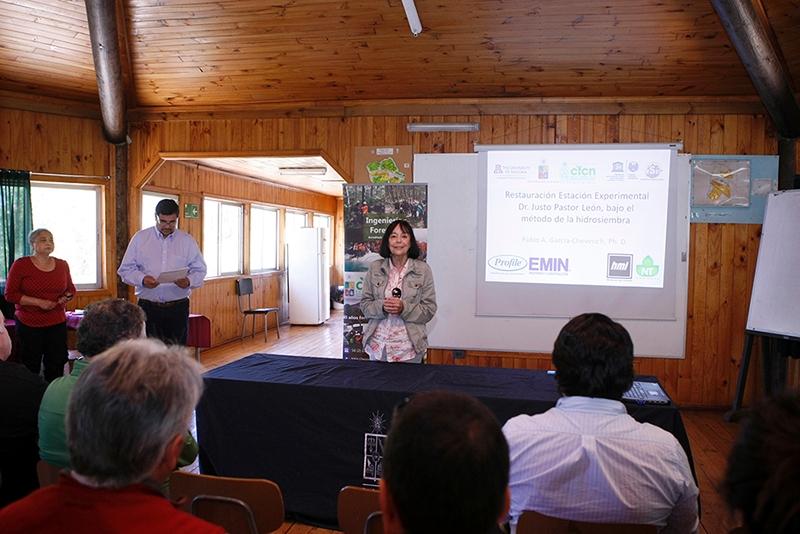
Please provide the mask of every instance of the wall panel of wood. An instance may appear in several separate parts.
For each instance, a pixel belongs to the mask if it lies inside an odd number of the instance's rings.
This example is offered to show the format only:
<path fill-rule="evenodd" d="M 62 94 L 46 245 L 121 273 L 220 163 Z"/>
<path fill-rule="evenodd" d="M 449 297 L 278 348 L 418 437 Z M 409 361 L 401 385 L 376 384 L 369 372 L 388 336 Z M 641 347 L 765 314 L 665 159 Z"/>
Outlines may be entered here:
<path fill-rule="evenodd" d="M 115 193 L 113 174 L 114 170 L 114 147 L 104 141 L 99 120 L 27 111 L 9 109 L 0 107 L 0 167 L 41 173 L 100 177 L 112 175 L 112 179 L 96 179 L 91 182 L 103 185 L 105 189 L 104 209 L 105 227 L 101 234 L 105 247 L 106 265 L 103 288 L 96 290 L 83 290 L 78 292 L 75 299 L 69 303 L 70 309 L 82 308 L 92 301 L 110 297 L 116 294 L 117 281 L 116 270 L 118 263 L 116 256 L 114 242 L 116 220 L 114 203 Z M 74 182 L 74 178 L 41 177 L 40 180 Z"/>
<path fill-rule="evenodd" d="M 201 205 L 204 196 L 231 200 L 300 208 L 331 215 L 336 220 L 341 209 L 335 197 L 269 184 L 259 180 L 238 177 L 191 163 L 167 161 L 154 173 L 145 188 L 179 195 L 181 206 L 187 202 Z M 193 291 L 190 311 L 208 316 L 212 323 L 212 345 L 216 346 L 240 337 L 243 318 L 239 310 L 234 284 L 236 276 L 227 276 L 207 280 L 202 288 Z M 253 307 L 280 306 L 283 299 L 284 277 L 283 271 L 250 275 L 254 281 Z M 202 247 L 202 208 L 201 217 L 196 219 L 181 218 L 181 228 L 191 234 Z M 259 317 L 256 322 L 256 335 L 263 331 L 263 320 Z M 275 317 L 271 314 L 269 328 L 274 333 Z M 139 213 L 137 209 L 134 228 L 139 229 Z M 251 332 L 253 326 L 248 320 L 247 333 Z M 283 309 L 281 317 L 285 318 L 287 310 Z M 225 126 L 226 131 L 232 131 L 229 126 Z"/>
<path fill-rule="evenodd" d="M 474 144 L 507 144 L 684 142 L 684 152 L 702 154 L 777 154 L 777 138 L 762 115 L 686 115 L 676 114 L 630 115 L 539 115 L 381 116 L 170 121 L 149 121 L 133 123 L 130 164 L 132 183 L 144 176 L 158 160 L 160 152 L 323 150 L 349 179 L 353 173 L 353 149 L 357 146 L 388 144 L 412 144 L 415 153 L 471 152 Z M 730 402 L 741 356 L 744 328 L 759 239 L 760 225 L 692 224 L 691 229 L 690 272 L 686 359 L 637 359 L 636 372 L 657 375 L 679 403 L 720 407 Z M 467 351 L 464 359 L 454 360 L 451 350 L 431 349 L 430 362 L 511 367 L 548 368 L 549 354 Z M 408 121 L 435 122 L 480 122 L 480 132 L 410 134 L 404 127 Z M 758 359 L 754 361 L 748 387 L 749 398 L 758 379 Z M 794 363 L 789 376 L 798 375 Z"/>

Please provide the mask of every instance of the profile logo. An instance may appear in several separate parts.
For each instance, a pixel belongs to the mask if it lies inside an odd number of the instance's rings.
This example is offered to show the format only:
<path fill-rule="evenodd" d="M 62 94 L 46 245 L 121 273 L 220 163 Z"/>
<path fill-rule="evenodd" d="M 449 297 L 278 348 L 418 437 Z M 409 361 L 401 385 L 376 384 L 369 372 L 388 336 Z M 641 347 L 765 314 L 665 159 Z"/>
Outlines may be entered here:
<path fill-rule="evenodd" d="M 633 255 L 627 254 L 608 254 L 607 271 L 607 278 L 611 279 L 628 280 L 632 279 L 632 265 Z"/>
<path fill-rule="evenodd" d="M 512 255 L 497 255 L 489 259 L 487 263 L 492 269 L 503 271 L 518 271 L 524 269 L 527 265 L 527 260 L 523 257 Z"/>
<path fill-rule="evenodd" d="M 648 255 L 643 259 L 642 263 L 636 266 L 636 271 L 638 276 L 645 277 L 655 277 L 659 273 L 660 267 L 654 263 L 653 259 Z"/>

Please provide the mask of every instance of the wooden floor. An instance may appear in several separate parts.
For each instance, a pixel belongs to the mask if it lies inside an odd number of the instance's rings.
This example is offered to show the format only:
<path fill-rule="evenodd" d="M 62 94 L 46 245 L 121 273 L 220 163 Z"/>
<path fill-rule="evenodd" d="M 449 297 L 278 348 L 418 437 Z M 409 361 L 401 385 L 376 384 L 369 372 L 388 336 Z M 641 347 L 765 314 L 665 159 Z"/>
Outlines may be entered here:
<path fill-rule="evenodd" d="M 701 410 L 680 410 L 690 441 L 700 489 L 702 514 L 700 533 L 717 534 L 727 534 L 736 524 L 728 512 L 718 488 L 724 473 L 728 453 L 738 431 L 738 424 L 723 422 L 721 411 Z M 280 330 L 281 338 L 277 339 L 274 329 L 268 333 L 268 342 L 264 340 L 263 332 L 243 341 L 237 341 L 201 352 L 201 361 L 206 368 L 212 369 L 256 352 L 290 355 L 340 358 L 342 353 L 342 311 L 333 310 L 331 319 L 318 326 L 282 326 Z M 286 521 L 278 533 L 302 534 L 313 533 L 321 534 L 339 532 Z"/>

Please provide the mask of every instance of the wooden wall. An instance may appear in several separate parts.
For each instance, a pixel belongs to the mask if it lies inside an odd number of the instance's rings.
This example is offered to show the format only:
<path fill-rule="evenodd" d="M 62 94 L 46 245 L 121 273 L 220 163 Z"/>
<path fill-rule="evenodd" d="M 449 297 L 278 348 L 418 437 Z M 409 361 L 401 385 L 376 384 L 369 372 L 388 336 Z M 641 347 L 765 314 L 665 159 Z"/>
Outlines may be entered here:
<path fill-rule="evenodd" d="M 249 228 L 250 203 L 295 207 L 331 215 L 336 221 L 337 211 L 337 198 L 266 183 L 258 180 L 239 177 L 190 163 L 166 162 L 150 177 L 145 189 L 180 195 L 180 204 L 193 203 L 202 206 L 203 196 L 244 202 L 244 227 Z M 234 283 L 237 276 L 225 276 L 206 280 L 202 288 L 193 291 L 191 302 L 192 312 L 206 315 L 212 319 L 212 345 L 218 345 L 239 337 L 243 319 L 237 304 Z M 285 286 L 283 270 L 252 275 L 254 282 L 253 306 L 280 306 Z M 181 218 L 181 228 L 193 235 L 202 248 L 202 208 L 200 219 Z M 134 228 L 138 229 L 140 213 L 138 209 L 134 212 L 136 220 Z M 258 317 L 255 330 L 263 332 L 262 322 Z M 282 250 L 279 254 L 279 264 L 283 265 Z M 285 307 L 281 312 L 285 319 L 286 313 Z M 276 327 L 272 321 L 268 328 Z M 248 332 L 252 325 L 247 324 Z M 274 314 L 269 319 L 274 321 Z"/>
<path fill-rule="evenodd" d="M 112 176 L 114 167 L 114 147 L 104 141 L 99 120 L 0 108 L 0 167 L 44 173 L 91 176 Z M 115 252 L 114 239 L 116 220 L 114 200 L 115 190 L 113 179 L 97 179 L 92 181 L 105 186 L 105 227 L 100 237 L 105 240 L 106 267 L 104 287 L 98 290 L 79 291 L 75 299 L 69 303 L 70 309 L 82 308 L 92 301 L 107 298 L 116 294 L 117 281 L 116 270 L 118 263 Z M 61 179 L 51 177 L 36 179 L 70 182 L 68 177 Z"/>
<path fill-rule="evenodd" d="M 158 162 L 162 152 L 275 154 L 295 150 L 322 150 L 348 176 L 352 176 L 354 146 L 412 144 L 415 153 L 449 153 L 473 151 L 473 144 L 510 144 L 684 142 L 684 152 L 703 154 L 777 154 L 777 142 L 768 120 L 762 115 L 723 114 L 581 115 L 505 115 L 469 116 L 385 116 L 172 120 L 138 122 L 133 125 L 130 163 L 131 181 L 142 180 Z M 691 238 L 688 322 L 685 360 L 637 359 L 638 373 L 657 375 L 677 402 L 689 405 L 722 406 L 730 403 L 740 360 L 744 328 L 759 239 L 759 225 L 692 224 Z M 429 355 L 432 362 L 511 367 L 548 368 L 550 355 L 525 353 L 518 354 L 468 351 L 464 359 L 454 360 L 451 350 L 432 349 Z M 409 121 L 432 122 L 480 122 L 480 132 L 411 134 L 405 130 Z M 758 359 L 749 378 L 749 395 L 758 379 Z M 791 371 L 793 376 L 799 375 L 795 366 Z"/>
<path fill-rule="evenodd" d="M 701 154 L 777 154 L 777 141 L 764 115 L 656 114 L 651 115 L 495 115 L 450 117 L 432 116 L 389 116 L 223 119 L 141 122 L 132 124 L 129 162 L 132 206 L 130 228 L 138 229 L 138 186 L 179 192 L 185 201 L 200 202 L 201 194 L 293 205 L 336 215 L 335 234 L 342 234 L 340 201 L 310 198 L 290 200 L 268 187 L 175 164 L 163 164 L 160 153 L 247 153 L 271 155 L 301 150 L 321 150 L 347 175 L 352 175 L 354 146 L 410 143 L 416 153 L 470 152 L 474 143 L 607 143 L 683 141 L 685 152 Z M 637 372 L 657 375 L 678 402 L 688 405 L 721 406 L 730 402 L 740 359 L 744 326 L 757 251 L 760 227 L 756 225 L 692 224 L 691 229 L 690 276 L 686 359 L 637 359 Z M 43 172 L 109 176 L 113 171 L 113 147 L 103 141 L 98 120 L 0 108 L 0 166 Z M 195 310 L 213 317 L 215 344 L 239 335 L 236 314 L 218 311 L 235 302 L 231 280 L 210 281 L 195 297 Z M 432 362 L 521 367 L 548 367 L 549 358 L 547 354 L 467 352 L 465 359 L 454 360 L 451 350 L 437 349 L 430 352 Z M 404 127 L 408 121 L 476 121 L 482 125 L 479 133 L 409 134 Z M 80 292 L 73 305 L 83 308 L 88 302 L 116 294 L 115 269 L 118 263 L 112 243 L 107 243 L 107 287 L 100 291 Z M 258 287 L 267 305 L 280 291 L 280 276 L 268 275 L 259 278 Z M 750 369 L 750 394 L 759 378 L 757 358 Z M 800 384 L 800 368 L 792 361 L 789 374 L 793 384 Z M 113 235 L 115 216 L 107 217 L 105 235 Z M 113 180 L 109 185 L 107 210 L 113 209 Z M 336 250 L 336 264 L 342 265 L 341 252 Z M 187 225 L 199 238 L 201 230 Z"/>

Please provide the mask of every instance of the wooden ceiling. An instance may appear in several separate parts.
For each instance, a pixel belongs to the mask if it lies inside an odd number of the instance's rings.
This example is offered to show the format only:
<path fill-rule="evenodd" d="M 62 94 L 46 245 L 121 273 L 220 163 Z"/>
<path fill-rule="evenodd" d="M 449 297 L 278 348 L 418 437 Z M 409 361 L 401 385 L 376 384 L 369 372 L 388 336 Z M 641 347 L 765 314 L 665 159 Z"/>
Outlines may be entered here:
<path fill-rule="evenodd" d="M 124 29 L 126 95 L 129 109 L 143 111 L 229 109 L 247 110 L 259 105 L 365 100 L 502 98 L 507 97 L 699 97 L 730 98 L 756 96 L 755 90 L 708 0 L 458 0 L 415 0 L 424 29 L 418 38 L 411 35 L 400 0 L 283 0 L 280 4 L 256 0 L 117 0 Z M 19 93 L 94 103 L 98 100 L 84 0 L 0 0 L 0 94 Z M 764 8 L 794 80 L 800 79 L 800 5 L 797 0 L 763 0 Z"/>

